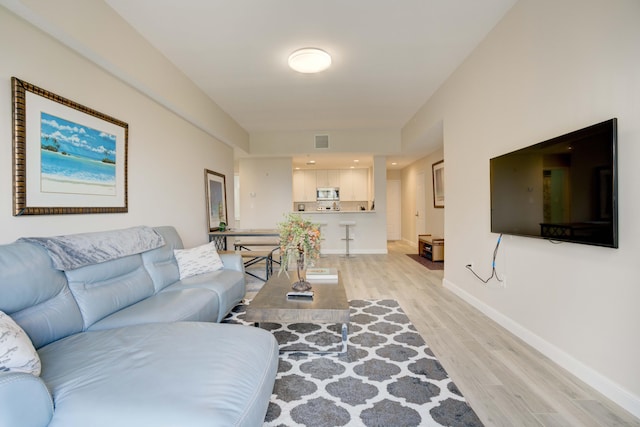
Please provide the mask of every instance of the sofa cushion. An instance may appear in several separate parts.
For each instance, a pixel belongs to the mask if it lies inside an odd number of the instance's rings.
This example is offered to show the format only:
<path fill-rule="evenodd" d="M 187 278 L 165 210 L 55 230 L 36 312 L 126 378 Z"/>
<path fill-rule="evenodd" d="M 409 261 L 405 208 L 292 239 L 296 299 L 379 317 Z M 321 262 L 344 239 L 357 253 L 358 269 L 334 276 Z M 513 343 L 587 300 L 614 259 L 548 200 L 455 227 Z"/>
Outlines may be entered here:
<path fill-rule="evenodd" d="M 37 245 L 25 243 L 15 243 L 6 245 L 0 245 L 0 295 L 0 310 L 10 314 L 23 309 L 43 302 L 57 295 L 66 284 L 66 279 L 63 273 L 52 267 L 52 262 L 45 249 Z M 16 292 L 16 288 L 20 288 L 20 292 Z"/>
<path fill-rule="evenodd" d="M 179 280 L 179 271 L 177 262 L 174 255 L 174 249 L 184 249 L 182 241 L 175 228 L 171 226 L 162 226 L 153 228 L 164 238 L 165 245 L 159 248 L 146 252 L 142 254 L 143 264 L 148 271 L 152 279 L 156 292 L 167 286 L 172 284 Z"/>
<path fill-rule="evenodd" d="M 117 259 L 98 264 L 90 265 L 65 272 L 69 286 L 77 302 L 82 314 L 84 330 L 88 329 L 92 324 L 109 315 L 153 295 L 155 291 L 151 278 L 142 264 L 141 255 L 132 255 L 127 257 Z"/>
<path fill-rule="evenodd" d="M 175 283 L 180 280 L 178 265 L 173 252 L 176 249 L 183 249 L 183 243 L 175 228 L 170 226 L 162 226 L 153 228 L 163 237 L 165 242 L 164 246 L 141 254 L 145 268 L 147 269 L 153 281 L 154 286 L 157 292 Z M 240 256 L 234 253 L 230 254 L 219 254 L 226 270 L 235 270 L 242 273 L 244 272 L 244 265 Z"/>
<path fill-rule="evenodd" d="M 207 244 L 188 249 L 174 249 L 174 255 L 178 264 L 180 275 L 180 279 L 184 279 L 190 277 L 219 270 L 224 267 L 215 247 L 215 243 L 212 242 Z"/>
<path fill-rule="evenodd" d="M 39 350 L 43 368 L 41 377 L 48 385 L 54 400 L 56 409 L 49 427 L 84 426 L 100 427 L 179 426 L 199 427 L 258 426 L 263 424 L 278 365 L 278 348 L 274 337 L 267 331 L 251 327 L 199 322 L 176 322 L 151 324 L 77 334 L 48 345 Z"/>
<path fill-rule="evenodd" d="M 12 318 L 22 327 L 29 336 L 36 349 L 59 339 L 83 330 L 83 320 L 78 306 L 68 286 L 65 286 L 58 295 L 42 303 L 11 314 Z"/>
<path fill-rule="evenodd" d="M 246 290 L 244 273 L 234 270 L 223 269 L 213 272 L 185 278 L 165 288 L 159 295 L 168 292 L 179 291 L 192 288 L 209 290 L 217 295 L 219 306 L 217 318 L 213 321 L 219 322 L 244 298 Z"/>
<path fill-rule="evenodd" d="M 39 357 L 29 338 L 21 327 L 15 323 L 11 317 L 0 311 L 0 372 L 20 372 L 29 373 L 39 377 L 41 366 Z"/>
<path fill-rule="evenodd" d="M 67 285 L 67 281 L 64 273 L 53 268 L 52 262 L 45 249 L 39 245 L 20 242 L 0 246 L 0 309 L 11 316 L 16 323 L 27 333 L 36 349 L 37 348 L 74 333 L 82 331 L 83 323 L 80 311 Z"/>
<path fill-rule="evenodd" d="M 181 289 L 175 292 L 167 292 L 154 295 L 104 318 L 91 325 L 88 330 L 100 330 L 139 324 L 165 322 L 188 321 L 196 321 L 217 322 L 219 310 L 219 300 L 217 294 L 206 289 L 194 289 Z"/>

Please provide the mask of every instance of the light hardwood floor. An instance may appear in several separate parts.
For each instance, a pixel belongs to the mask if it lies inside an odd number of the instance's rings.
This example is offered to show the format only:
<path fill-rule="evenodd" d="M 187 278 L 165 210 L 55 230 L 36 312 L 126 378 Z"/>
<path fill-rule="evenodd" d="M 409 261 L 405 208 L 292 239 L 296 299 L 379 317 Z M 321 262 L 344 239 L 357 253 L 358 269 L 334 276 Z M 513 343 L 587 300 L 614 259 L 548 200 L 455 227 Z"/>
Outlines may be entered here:
<path fill-rule="evenodd" d="M 425 340 L 486 426 L 640 426 L 640 421 L 567 372 L 446 289 L 442 285 L 443 272 L 428 270 L 404 254 L 418 252 L 413 246 L 400 242 L 389 242 L 389 255 L 360 255 L 350 258 L 331 255 L 320 258 L 319 266 L 339 266 L 349 299 L 395 299 L 399 302 Z"/>

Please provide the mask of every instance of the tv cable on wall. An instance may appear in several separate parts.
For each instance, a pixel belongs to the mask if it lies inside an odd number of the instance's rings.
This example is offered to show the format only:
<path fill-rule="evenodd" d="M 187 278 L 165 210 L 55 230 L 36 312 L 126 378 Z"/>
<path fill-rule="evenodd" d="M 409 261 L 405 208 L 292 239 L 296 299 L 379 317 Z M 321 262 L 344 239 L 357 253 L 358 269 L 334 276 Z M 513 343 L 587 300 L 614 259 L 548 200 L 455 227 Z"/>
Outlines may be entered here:
<path fill-rule="evenodd" d="M 475 272 L 471 264 L 466 264 L 466 268 L 474 274 L 474 276 L 485 284 L 487 284 L 491 279 L 495 277 L 498 282 L 502 283 L 503 281 L 498 275 L 496 269 L 496 259 L 498 251 L 502 238 L 502 234 L 500 234 L 493 252 L 492 263 L 492 268 L 491 275 L 486 279 L 484 279 Z"/>

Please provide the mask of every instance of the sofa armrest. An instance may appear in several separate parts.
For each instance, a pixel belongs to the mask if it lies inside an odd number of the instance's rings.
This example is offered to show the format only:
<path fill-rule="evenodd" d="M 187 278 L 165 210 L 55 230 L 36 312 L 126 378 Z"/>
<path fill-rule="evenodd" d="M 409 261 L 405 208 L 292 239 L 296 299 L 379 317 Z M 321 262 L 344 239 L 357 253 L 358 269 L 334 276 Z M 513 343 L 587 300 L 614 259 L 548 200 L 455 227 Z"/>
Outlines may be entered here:
<path fill-rule="evenodd" d="M 8 373 L 0 373 L 0 426 L 44 427 L 48 425 L 53 415 L 53 403 L 52 398 L 45 384 L 40 378 L 28 373 L 6 372 Z"/>
<path fill-rule="evenodd" d="M 233 253 L 220 253 L 220 257 L 223 263 L 225 269 L 236 270 L 244 273 L 244 264 L 242 258 L 239 254 Z"/>

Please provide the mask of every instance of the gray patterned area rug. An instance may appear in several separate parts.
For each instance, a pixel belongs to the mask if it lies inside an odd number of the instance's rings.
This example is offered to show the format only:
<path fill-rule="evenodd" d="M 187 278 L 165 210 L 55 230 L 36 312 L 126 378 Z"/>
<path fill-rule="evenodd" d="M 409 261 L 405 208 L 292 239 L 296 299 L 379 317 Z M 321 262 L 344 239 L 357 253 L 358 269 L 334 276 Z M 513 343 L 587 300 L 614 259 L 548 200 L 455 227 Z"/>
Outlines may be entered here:
<path fill-rule="evenodd" d="M 374 427 L 409 426 L 482 426 L 481 422 L 395 300 L 352 300 L 348 350 L 346 354 L 330 353 L 339 351 L 341 339 L 338 325 L 288 324 L 262 323 L 261 327 L 271 330 L 280 344 L 281 351 L 278 373 L 264 426 L 310 427 L 359 426 Z M 245 305 L 238 305 L 223 322 L 249 324 L 244 319 Z M 299 349 L 330 352 L 324 355 L 302 353 Z"/>

